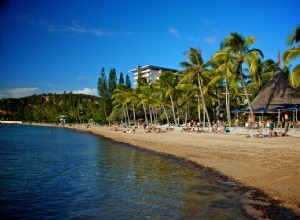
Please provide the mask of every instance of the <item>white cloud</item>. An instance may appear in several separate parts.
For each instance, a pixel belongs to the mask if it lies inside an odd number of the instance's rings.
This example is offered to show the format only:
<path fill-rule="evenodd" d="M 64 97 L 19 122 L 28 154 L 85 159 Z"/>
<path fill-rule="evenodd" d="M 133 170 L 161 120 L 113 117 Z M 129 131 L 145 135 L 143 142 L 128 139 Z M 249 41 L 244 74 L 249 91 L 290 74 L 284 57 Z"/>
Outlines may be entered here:
<path fill-rule="evenodd" d="M 111 36 L 114 34 L 111 32 L 105 31 L 101 29 L 97 28 L 88 28 L 75 24 L 71 24 L 73 25 L 68 25 L 57 27 L 51 27 L 51 29 L 48 29 L 48 31 L 53 32 L 63 32 L 67 33 L 84 34 L 90 34 L 96 36 Z"/>
<path fill-rule="evenodd" d="M 77 22 L 73 22 L 70 24 L 60 24 L 54 23 L 40 16 L 36 16 L 29 13 L 21 13 L 19 14 L 15 14 L 10 16 L 11 19 L 20 22 L 24 23 L 28 25 L 42 27 L 40 28 L 44 29 L 49 32 L 73 33 L 74 34 L 89 34 L 95 36 L 112 36 L 116 33 L 108 31 L 107 31 L 100 28 L 91 28 L 85 27 L 76 23 Z"/>
<path fill-rule="evenodd" d="M 84 94 L 96 96 L 98 95 L 98 92 L 96 88 L 85 88 L 81 90 L 75 90 L 71 92 L 74 94 Z"/>
<path fill-rule="evenodd" d="M 34 87 L 36 88 L 21 88 L 5 89 L 0 89 L 0 98 L 17 98 L 29 96 L 35 94 L 33 93 L 39 89 L 40 88 Z"/>
<path fill-rule="evenodd" d="M 78 75 L 77 80 L 90 80 L 93 79 L 89 76 L 79 76 Z"/>
<path fill-rule="evenodd" d="M 179 32 L 176 28 L 169 28 L 169 33 L 174 36 L 176 37 L 180 37 Z"/>
<path fill-rule="evenodd" d="M 213 37 L 209 37 L 204 39 L 205 42 L 208 43 L 212 43 L 212 44 L 216 42 L 216 38 L 214 35 Z"/>

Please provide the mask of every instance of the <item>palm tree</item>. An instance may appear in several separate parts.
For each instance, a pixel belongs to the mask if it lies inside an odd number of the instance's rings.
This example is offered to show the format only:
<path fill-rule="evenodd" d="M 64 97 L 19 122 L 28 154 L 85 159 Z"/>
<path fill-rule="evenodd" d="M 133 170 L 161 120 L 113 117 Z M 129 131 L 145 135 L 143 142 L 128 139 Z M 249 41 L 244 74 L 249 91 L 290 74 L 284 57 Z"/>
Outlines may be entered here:
<path fill-rule="evenodd" d="M 153 88 L 155 92 L 154 95 L 155 105 L 161 108 L 163 111 L 165 115 L 167 121 L 167 125 L 169 125 L 170 124 L 169 119 L 169 117 L 167 113 L 166 108 L 169 102 L 168 97 L 166 94 L 166 89 L 160 85 L 160 79 L 153 84 Z"/>
<path fill-rule="evenodd" d="M 128 99 L 129 91 L 128 93 L 129 88 L 124 84 L 119 84 L 114 91 L 112 96 L 114 108 L 122 107 L 122 109 L 124 116 L 124 121 L 129 123 L 128 108 Z"/>
<path fill-rule="evenodd" d="M 198 89 L 196 85 L 194 84 L 184 84 L 182 83 L 177 85 L 177 89 L 181 91 L 180 96 L 178 100 L 179 104 L 182 103 L 185 105 L 185 124 L 187 124 L 188 110 L 191 104 L 194 99 L 195 95 L 197 95 L 197 91 Z"/>
<path fill-rule="evenodd" d="M 208 72 L 214 75 L 214 76 L 210 83 L 209 82 L 208 86 L 216 86 L 220 87 L 225 81 L 225 95 L 226 111 L 228 122 L 228 126 L 231 126 L 231 117 L 230 113 L 231 109 L 231 99 L 230 88 L 235 91 L 237 91 L 237 77 L 233 69 L 235 69 L 234 63 L 232 63 L 233 58 L 231 54 L 229 53 L 223 53 L 222 51 L 218 51 L 213 57 L 211 61 L 212 70 Z"/>
<path fill-rule="evenodd" d="M 146 78 L 144 77 L 140 77 L 137 82 L 138 84 L 136 89 L 138 96 L 138 101 L 139 99 L 138 105 L 142 105 L 144 111 L 145 123 L 148 124 L 148 122 L 146 106 L 148 104 L 149 100 L 149 92 L 150 88 L 149 83 L 148 83 Z"/>
<path fill-rule="evenodd" d="M 202 83 L 203 79 L 202 80 L 202 75 L 205 70 L 206 64 L 205 65 L 202 57 L 201 50 L 196 48 L 190 48 L 189 51 L 188 51 L 184 53 L 186 56 L 189 62 L 181 62 L 180 65 L 185 69 L 183 72 L 188 75 L 189 74 L 193 75 L 197 75 L 197 78 L 199 90 L 201 96 L 204 114 L 207 116 L 208 124 L 209 122 L 209 127 L 211 127 L 210 119 L 208 113 L 205 102 L 204 95 L 203 87 Z"/>
<path fill-rule="evenodd" d="M 244 90 L 251 116 L 251 121 L 254 122 L 254 116 L 246 84 L 242 66 L 244 62 L 248 64 L 249 70 L 248 72 L 252 78 L 254 75 L 258 73 L 259 63 L 259 59 L 260 55 L 263 59 L 263 54 L 261 50 L 257 49 L 249 49 L 249 47 L 255 43 L 255 37 L 248 37 L 244 38 L 241 34 L 237 33 L 231 33 L 229 37 L 224 40 L 221 44 L 222 51 L 219 53 L 228 53 L 228 56 L 231 56 L 232 61 L 230 62 L 237 64 L 237 70 L 240 75 L 240 79 Z"/>
<path fill-rule="evenodd" d="M 138 103 L 138 98 L 137 91 L 134 89 L 129 89 L 128 92 L 128 98 L 127 96 L 129 103 L 131 103 L 133 115 L 133 118 L 134 126 L 136 126 L 136 111 L 135 107 Z"/>
<path fill-rule="evenodd" d="M 262 82 L 261 88 L 266 84 L 267 84 L 273 75 L 275 71 L 276 71 L 278 67 L 278 62 L 277 64 L 274 60 L 270 59 L 265 60 L 262 64 L 262 72 L 261 76 Z"/>
<path fill-rule="evenodd" d="M 284 64 L 287 65 L 292 61 L 298 57 L 300 56 L 300 43 L 299 45 L 291 48 L 284 52 L 283 57 Z M 300 64 L 297 64 L 292 70 L 290 76 L 290 82 L 293 87 L 300 87 Z M 299 43 L 300 41 L 300 25 L 298 25 L 293 31 L 291 35 L 289 35 L 288 40 L 288 46 L 292 46 L 295 43 Z"/>
<path fill-rule="evenodd" d="M 176 126 L 178 126 L 178 122 L 176 118 L 175 107 L 175 102 L 174 98 L 176 97 L 176 87 L 178 83 L 178 80 L 175 74 L 171 72 L 167 71 L 160 76 L 159 82 L 161 87 L 164 88 L 164 89 L 166 96 L 170 98 L 172 109 L 173 117 L 175 125 Z"/>

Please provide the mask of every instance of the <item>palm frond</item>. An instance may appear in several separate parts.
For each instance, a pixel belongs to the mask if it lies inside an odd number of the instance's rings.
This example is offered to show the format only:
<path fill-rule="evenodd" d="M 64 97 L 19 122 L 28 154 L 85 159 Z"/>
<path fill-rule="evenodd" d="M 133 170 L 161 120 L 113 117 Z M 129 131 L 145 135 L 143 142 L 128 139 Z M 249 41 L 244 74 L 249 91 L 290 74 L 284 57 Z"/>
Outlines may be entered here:
<path fill-rule="evenodd" d="M 292 32 L 288 37 L 288 38 L 287 42 L 288 46 L 292 46 L 295 42 L 296 43 L 300 42 L 300 25 L 298 25 Z"/>
<path fill-rule="evenodd" d="M 300 46 L 296 47 L 294 47 L 284 52 L 283 56 L 283 60 L 286 66 L 289 62 L 290 62 L 295 59 L 299 56 L 300 56 Z"/>
<path fill-rule="evenodd" d="M 292 71 L 290 74 L 289 80 L 291 85 L 292 85 L 292 87 L 296 88 L 300 88 L 300 64 L 298 64 Z"/>

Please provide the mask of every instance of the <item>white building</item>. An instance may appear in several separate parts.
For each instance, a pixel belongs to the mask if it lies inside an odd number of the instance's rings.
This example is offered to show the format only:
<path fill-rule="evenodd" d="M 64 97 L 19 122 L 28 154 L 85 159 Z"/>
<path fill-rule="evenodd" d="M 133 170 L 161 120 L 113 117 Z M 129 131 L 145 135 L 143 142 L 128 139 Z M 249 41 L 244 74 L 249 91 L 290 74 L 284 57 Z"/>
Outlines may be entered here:
<path fill-rule="evenodd" d="M 139 66 L 135 69 L 128 71 L 134 73 L 134 85 L 136 88 L 138 78 L 142 77 L 146 77 L 148 82 L 151 84 L 158 80 L 161 74 L 166 71 L 177 72 L 177 70 L 173 69 L 165 68 L 157 66 L 148 65 L 144 66 Z"/>

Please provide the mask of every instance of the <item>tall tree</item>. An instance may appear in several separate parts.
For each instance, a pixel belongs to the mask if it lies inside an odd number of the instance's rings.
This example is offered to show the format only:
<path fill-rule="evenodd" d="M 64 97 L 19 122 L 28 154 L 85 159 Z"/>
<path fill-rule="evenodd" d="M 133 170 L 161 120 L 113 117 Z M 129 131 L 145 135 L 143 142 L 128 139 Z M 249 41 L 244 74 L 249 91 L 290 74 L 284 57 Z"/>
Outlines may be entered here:
<path fill-rule="evenodd" d="M 102 120 L 102 121 L 106 120 L 107 114 L 107 110 L 108 94 L 108 89 L 106 76 L 105 71 L 106 70 L 102 67 L 101 73 L 99 78 L 98 79 L 98 93 L 100 97 L 101 105 L 102 108 L 101 109 L 100 113 Z"/>
<path fill-rule="evenodd" d="M 249 69 L 249 73 L 252 77 L 256 74 L 258 74 L 259 62 L 259 55 L 263 58 L 263 54 L 261 50 L 257 49 L 249 49 L 249 47 L 255 43 L 255 37 L 251 37 L 251 36 L 244 38 L 241 34 L 237 33 L 231 33 L 229 37 L 224 40 L 221 44 L 221 53 L 228 53 L 228 56 L 231 56 L 233 62 L 237 63 L 237 70 L 240 75 L 241 82 L 244 90 L 251 116 L 251 121 L 254 122 L 254 116 L 253 111 L 246 84 L 245 77 L 242 66 L 244 62 L 248 65 Z"/>
<path fill-rule="evenodd" d="M 111 97 L 114 91 L 117 86 L 117 80 L 116 71 L 113 67 L 110 71 L 109 75 L 108 88 L 109 97 Z"/>
<path fill-rule="evenodd" d="M 122 71 L 120 74 L 119 81 L 119 85 L 122 84 L 124 84 L 124 77 Z"/>
<path fill-rule="evenodd" d="M 130 92 L 130 90 L 123 84 L 119 84 L 121 85 L 118 85 L 114 92 L 113 97 L 112 95 L 113 100 L 114 108 L 122 107 L 122 109 L 124 117 L 124 122 L 128 121 L 127 122 L 129 125 L 128 107 Z"/>
<path fill-rule="evenodd" d="M 107 98 L 108 92 L 107 80 L 106 78 L 105 69 L 102 67 L 101 71 L 100 76 L 98 79 L 98 93 L 100 97 L 100 98 L 105 99 Z"/>
<path fill-rule="evenodd" d="M 170 98 L 172 109 L 175 126 L 178 126 L 179 123 L 176 118 L 175 103 L 175 99 L 177 91 L 176 87 L 178 84 L 178 80 L 176 76 L 173 72 L 167 71 L 160 76 L 160 84 L 164 89 L 166 96 Z"/>
<path fill-rule="evenodd" d="M 300 57 L 300 44 L 298 44 L 298 45 L 291 48 L 284 52 L 283 57 L 283 62 L 284 60 L 285 65 L 287 65 L 298 57 Z M 300 64 L 297 64 L 292 70 L 290 74 L 290 82 L 293 87 L 298 88 L 300 87 Z M 292 46 L 292 45 L 300 42 L 300 25 L 298 25 L 289 36 L 288 39 L 288 46 Z"/>
<path fill-rule="evenodd" d="M 146 78 L 144 77 L 139 77 L 137 81 L 137 85 L 136 89 L 138 96 L 137 95 L 139 103 L 137 104 L 142 106 L 144 111 L 145 122 L 148 126 L 147 109 L 147 105 L 149 102 L 149 96 L 148 96 L 150 88 L 149 83 L 148 83 Z"/>
<path fill-rule="evenodd" d="M 209 84 L 210 85 L 212 84 L 213 86 L 218 85 L 225 83 L 225 93 L 226 113 L 229 127 L 230 125 L 231 127 L 231 117 L 230 112 L 231 106 L 231 102 L 230 87 L 234 89 L 236 89 L 237 85 L 236 75 L 235 75 L 233 70 L 234 66 L 232 62 L 230 54 L 226 53 L 218 52 L 213 56 L 211 64 L 213 68 L 210 72 L 211 73 L 215 75 Z"/>
<path fill-rule="evenodd" d="M 113 93 L 117 86 L 117 80 L 116 71 L 113 67 L 110 71 L 109 75 L 108 84 L 108 90 L 107 105 L 106 112 L 107 110 L 107 115 L 111 115 L 110 114 L 112 111 L 112 97 Z"/>
<path fill-rule="evenodd" d="M 131 89 L 131 83 L 130 78 L 128 74 L 126 74 L 126 79 L 125 83 L 127 87 Z"/>
<path fill-rule="evenodd" d="M 204 63 L 203 58 L 201 52 L 201 50 L 196 48 L 190 48 L 189 51 L 188 51 L 184 53 L 186 56 L 189 62 L 181 62 L 180 65 L 185 68 L 184 73 L 193 75 L 197 75 L 198 86 L 202 101 L 203 109 L 204 113 L 207 117 L 208 122 L 210 128 L 211 126 L 209 115 L 206 106 L 203 88 L 203 82 L 202 75 L 205 70 L 205 68 L 207 64 Z"/>

